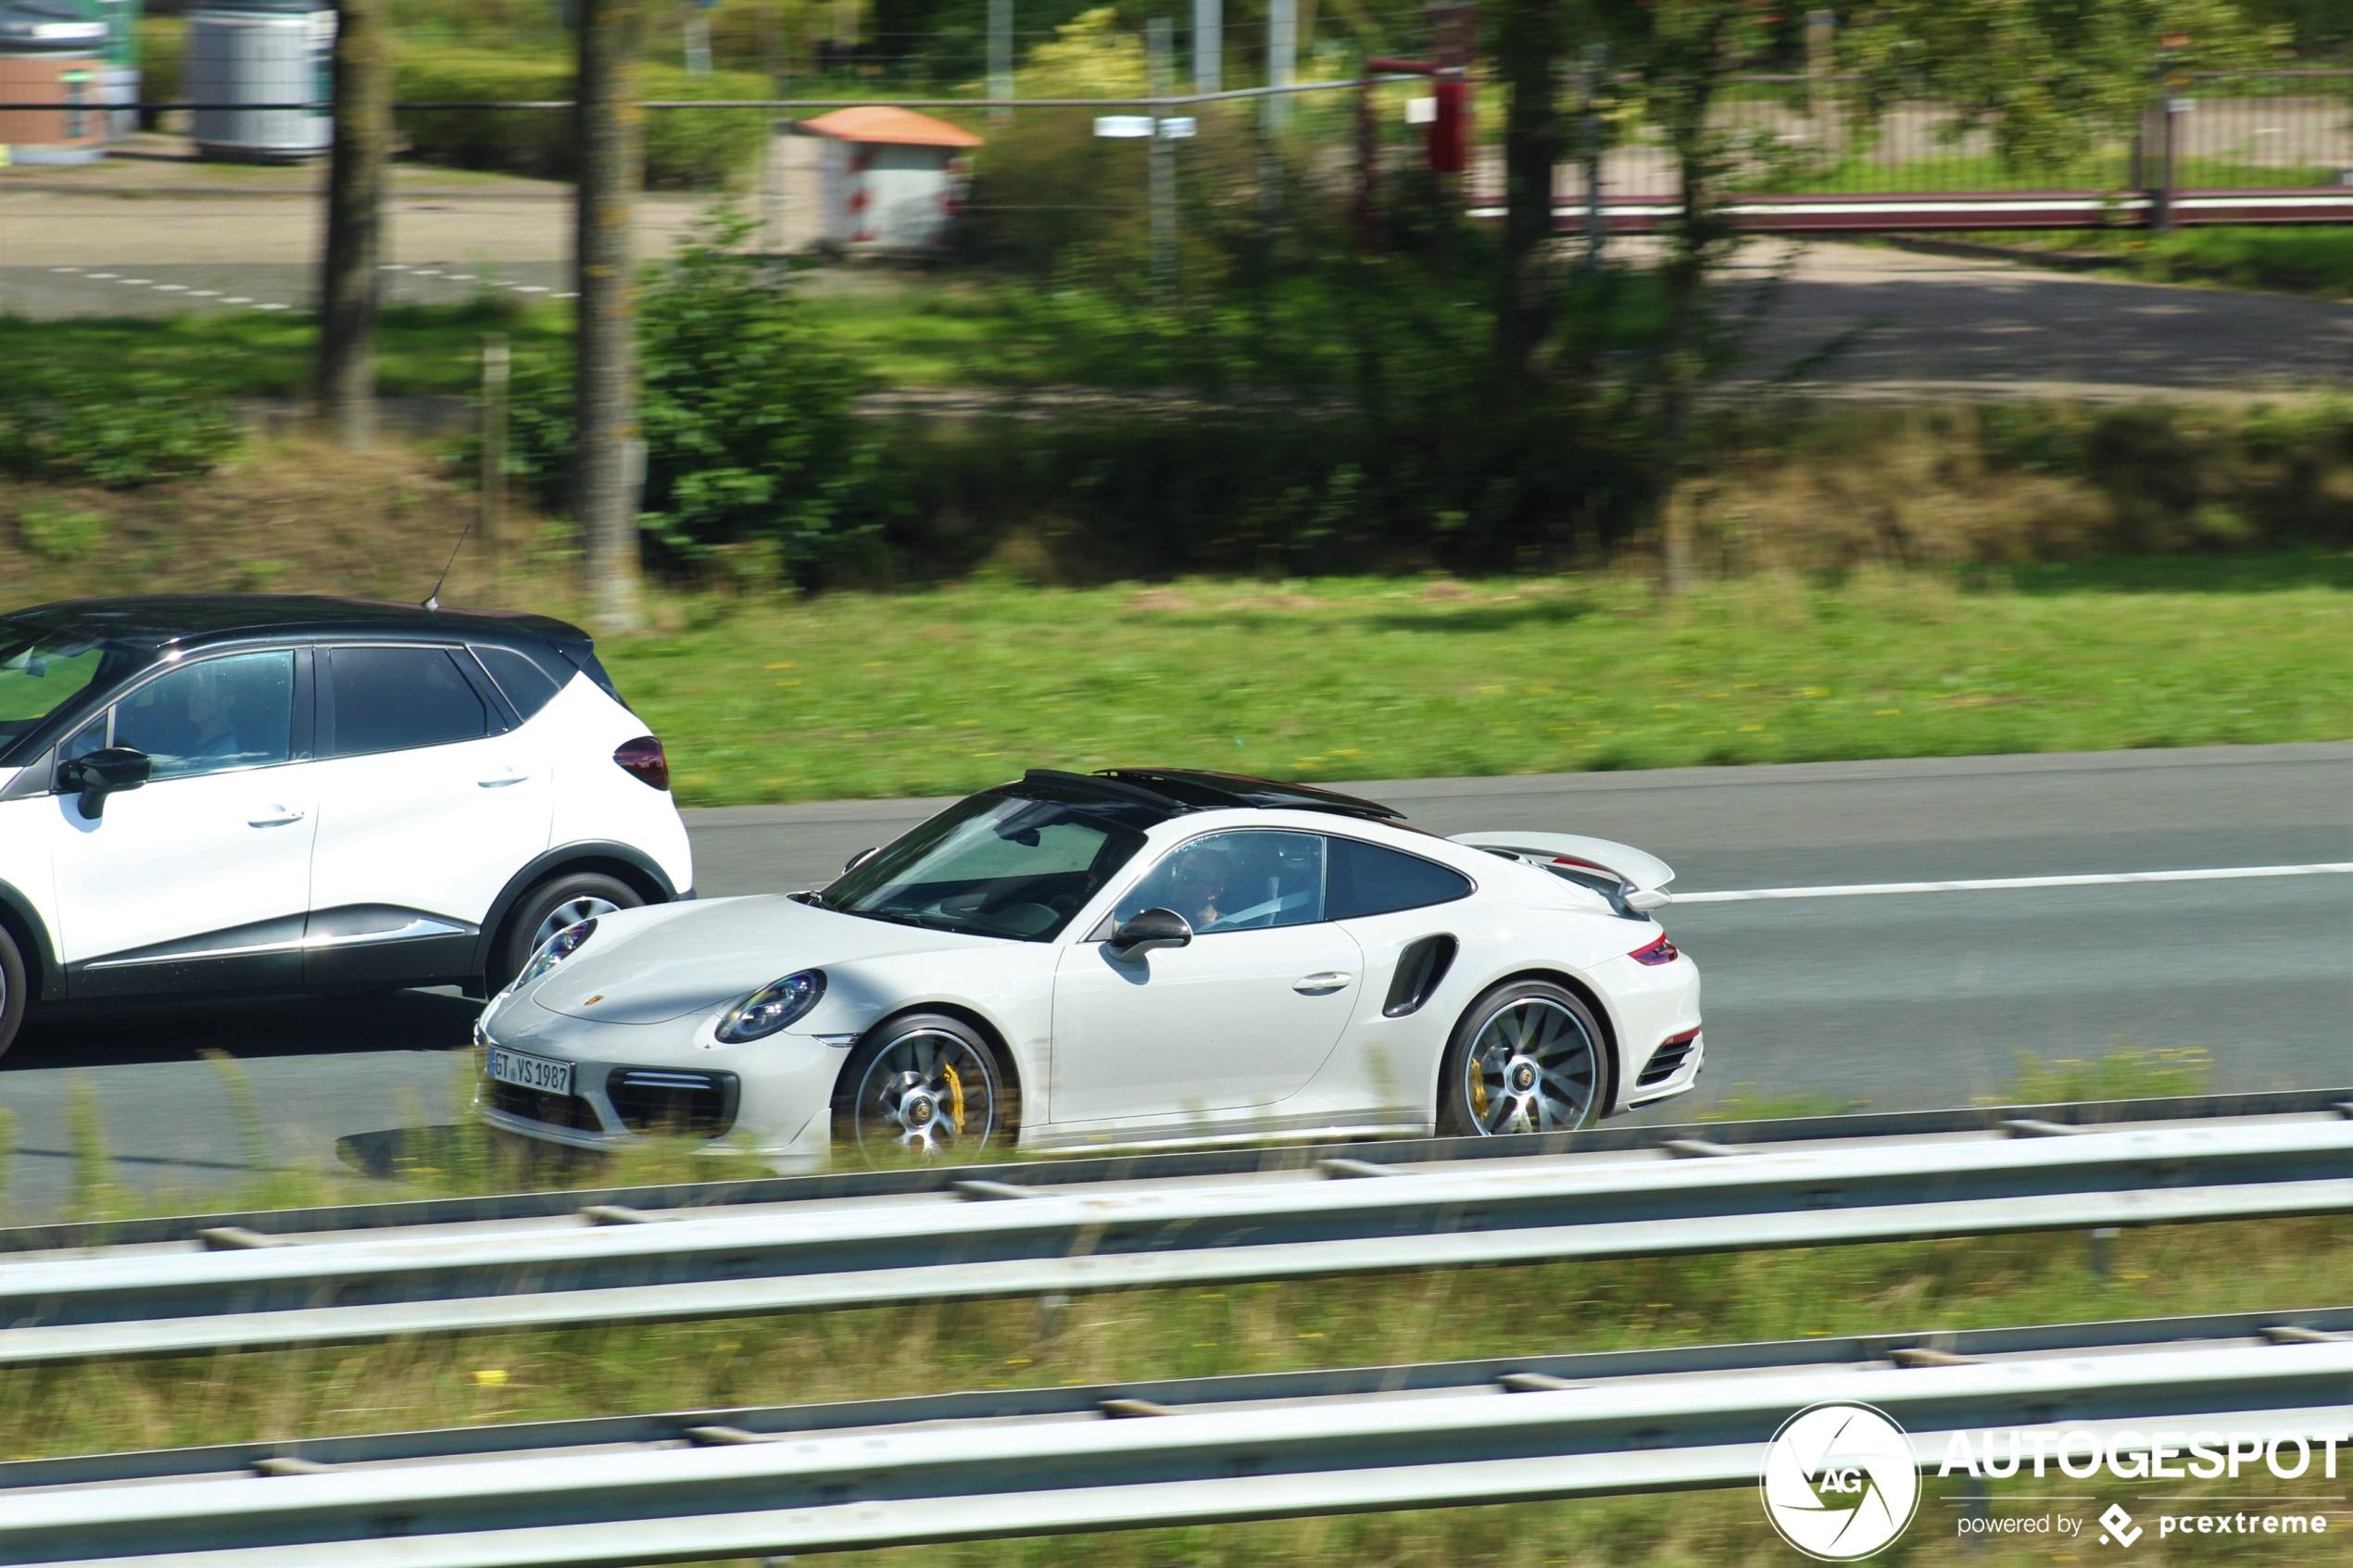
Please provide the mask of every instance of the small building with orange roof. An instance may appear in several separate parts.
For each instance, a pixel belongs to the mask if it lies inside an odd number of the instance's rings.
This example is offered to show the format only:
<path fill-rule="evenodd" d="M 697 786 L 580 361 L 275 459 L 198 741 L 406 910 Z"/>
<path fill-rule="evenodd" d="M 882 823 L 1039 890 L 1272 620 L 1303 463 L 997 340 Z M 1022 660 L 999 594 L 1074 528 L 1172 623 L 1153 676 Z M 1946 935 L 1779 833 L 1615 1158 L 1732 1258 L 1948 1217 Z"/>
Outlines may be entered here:
<path fill-rule="evenodd" d="M 965 191 L 969 150 L 983 144 L 983 138 L 952 124 L 906 109 L 880 105 L 841 108 L 798 123 L 797 132 L 824 139 L 821 156 L 822 246 L 845 253 L 914 256 L 938 255 L 950 247 Z"/>

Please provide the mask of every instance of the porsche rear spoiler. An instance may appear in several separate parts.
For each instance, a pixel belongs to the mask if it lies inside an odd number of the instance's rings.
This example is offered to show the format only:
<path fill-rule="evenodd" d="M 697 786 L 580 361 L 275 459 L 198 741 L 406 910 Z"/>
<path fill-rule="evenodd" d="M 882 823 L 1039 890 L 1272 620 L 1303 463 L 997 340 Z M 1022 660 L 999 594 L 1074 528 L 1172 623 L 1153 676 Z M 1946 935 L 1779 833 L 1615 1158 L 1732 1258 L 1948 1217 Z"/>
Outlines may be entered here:
<path fill-rule="evenodd" d="M 1672 902 L 1665 885 L 1674 880 L 1674 870 L 1654 855 L 1624 844 L 1585 835 L 1508 830 L 1455 834 L 1452 841 L 1538 866 L 1610 897 L 1629 911 L 1642 915 Z M 1604 884 L 1604 878 L 1618 884 L 1614 890 Z"/>

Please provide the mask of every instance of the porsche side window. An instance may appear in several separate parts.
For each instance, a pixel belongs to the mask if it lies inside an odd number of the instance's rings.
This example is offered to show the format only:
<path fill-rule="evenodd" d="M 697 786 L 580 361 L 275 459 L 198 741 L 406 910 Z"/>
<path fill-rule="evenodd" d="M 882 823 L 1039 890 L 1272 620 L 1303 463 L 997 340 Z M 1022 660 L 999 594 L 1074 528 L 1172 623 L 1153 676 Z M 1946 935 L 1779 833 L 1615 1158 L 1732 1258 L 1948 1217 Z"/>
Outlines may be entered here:
<path fill-rule="evenodd" d="M 294 653 L 276 651 L 205 659 L 151 680 L 116 706 L 112 745 L 147 753 L 155 780 L 286 762 L 292 755 Z"/>
<path fill-rule="evenodd" d="M 1457 872 L 1412 855 L 1336 835 L 1330 841 L 1327 905 L 1330 919 L 1342 920 L 1435 905 L 1464 897 L 1474 890 L 1471 881 Z"/>
<path fill-rule="evenodd" d="M 1198 935 L 1310 923 L 1324 920 L 1324 838 L 1310 833 L 1246 830 L 1206 834 L 1181 845 L 1152 868 L 1121 901 L 1115 915 L 1121 921 L 1145 909 L 1166 908 L 1183 915 Z"/>

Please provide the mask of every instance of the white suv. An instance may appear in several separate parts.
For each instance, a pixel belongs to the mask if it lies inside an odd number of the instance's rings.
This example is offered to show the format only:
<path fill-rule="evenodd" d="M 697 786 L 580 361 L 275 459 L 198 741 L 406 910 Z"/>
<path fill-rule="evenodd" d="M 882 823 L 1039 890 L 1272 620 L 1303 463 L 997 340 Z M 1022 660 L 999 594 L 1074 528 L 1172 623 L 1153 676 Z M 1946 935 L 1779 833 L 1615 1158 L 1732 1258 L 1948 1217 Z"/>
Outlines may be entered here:
<path fill-rule="evenodd" d="M 692 897 L 691 856 L 660 743 L 621 701 L 584 632 L 541 616 L 450 611 L 322 597 L 220 595 L 124 597 L 59 603 L 0 616 L 0 1052 L 33 1001 L 178 994 L 302 990 L 361 993 L 447 983 L 486 996 L 517 972 L 544 937 L 589 914 Z"/>

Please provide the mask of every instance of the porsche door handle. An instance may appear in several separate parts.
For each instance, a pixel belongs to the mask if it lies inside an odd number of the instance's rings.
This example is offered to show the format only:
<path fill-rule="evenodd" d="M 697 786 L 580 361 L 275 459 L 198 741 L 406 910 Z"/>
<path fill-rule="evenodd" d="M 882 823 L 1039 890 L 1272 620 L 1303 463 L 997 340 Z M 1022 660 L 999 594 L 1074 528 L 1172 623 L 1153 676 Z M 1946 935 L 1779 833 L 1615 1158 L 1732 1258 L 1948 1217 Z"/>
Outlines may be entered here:
<path fill-rule="evenodd" d="M 249 827 L 261 828 L 290 824 L 304 819 L 308 812 L 297 809 L 290 809 L 282 806 L 273 805 L 264 809 L 263 814 L 248 820 Z"/>
<path fill-rule="evenodd" d="M 1294 983 L 1293 990 L 1304 995 L 1319 995 L 1331 993 L 1346 987 L 1352 981 L 1353 976 L 1340 972 L 1326 972 L 1305 976 Z"/>
<path fill-rule="evenodd" d="M 510 769 L 504 771 L 481 778 L 477 782 L 479 786 L 486 789 L 504 787 L 524 782 L 531 776 L 526 772 Z"/>

